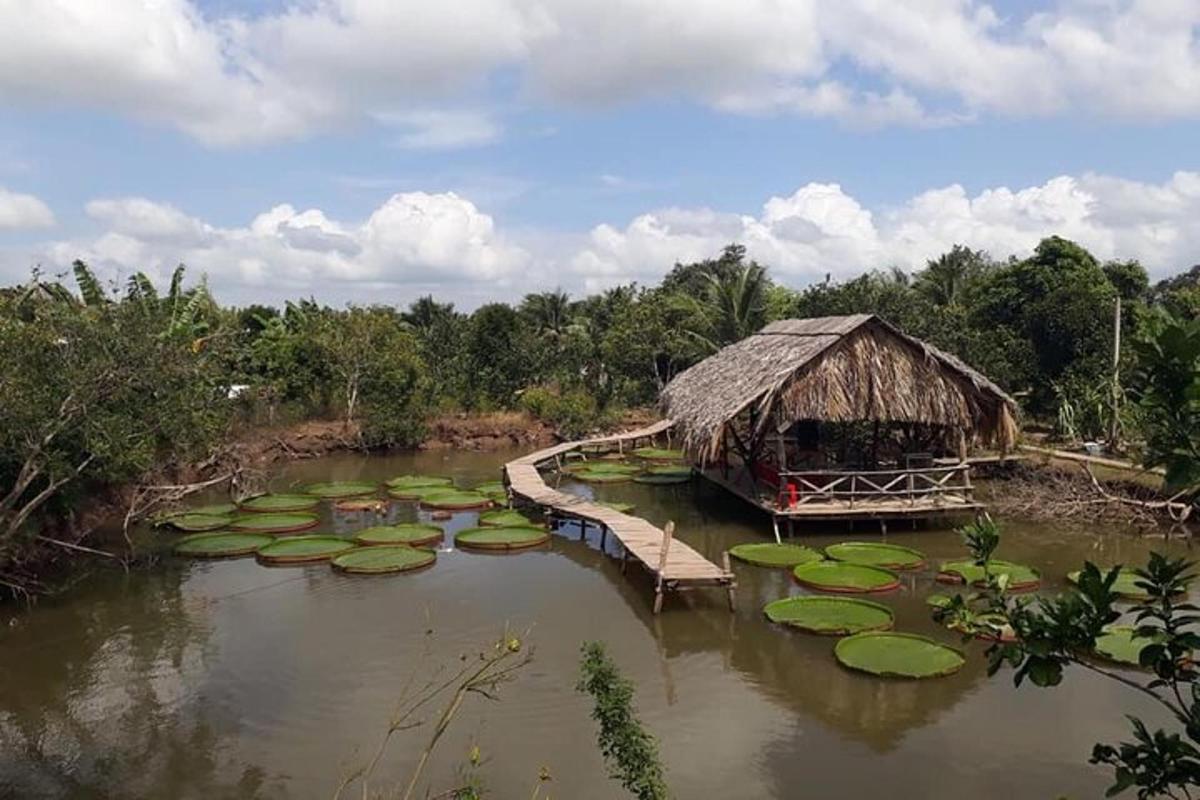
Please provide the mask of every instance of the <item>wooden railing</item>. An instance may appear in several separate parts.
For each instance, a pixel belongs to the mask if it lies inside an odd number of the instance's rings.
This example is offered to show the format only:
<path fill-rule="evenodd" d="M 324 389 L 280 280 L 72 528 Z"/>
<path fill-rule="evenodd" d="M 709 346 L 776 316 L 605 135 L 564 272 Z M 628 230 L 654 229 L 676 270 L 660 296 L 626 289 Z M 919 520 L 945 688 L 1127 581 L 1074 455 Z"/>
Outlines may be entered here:
<path fill-rule="evenodd" d="M 780 473 L 778 504 L 781 508 L 824 502 L 847 503 L 852 509 L 856 503 L 885 501 L 906 502 L 912 505 L 931 499 L 952 497 L 958 500 L 969 502 L 972 498 L 972 488 L 970 480 L 970 464 L 958 464 L 950 466 L 866 471 L 824 470 L 789 471 Z"/>

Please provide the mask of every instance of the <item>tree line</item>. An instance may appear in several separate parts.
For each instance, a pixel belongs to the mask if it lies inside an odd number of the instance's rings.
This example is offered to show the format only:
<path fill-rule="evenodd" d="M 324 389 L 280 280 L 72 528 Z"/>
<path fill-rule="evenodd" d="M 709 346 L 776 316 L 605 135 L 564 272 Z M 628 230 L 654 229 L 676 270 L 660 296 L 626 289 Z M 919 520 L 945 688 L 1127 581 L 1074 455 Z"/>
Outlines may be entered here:
<path fill-rule="evenodd" d="M 1138 262 L 1101 262 L 1076 243 L 1050 236 L 1027 258 L 1002 261 L 958 245 L 911 275 L 899 269 L 876 271 L 842 282 L 829 279 L 797 290 L 783 285 L 735 243 L 710 260 L 674 266 L 656 286 L 629 284 L 577 299 L 559 290 L 528 294 L 519 303 L 489 303 L 467 313 L 427 295 L 403 304 L 332 308 L 311 298 L 273 306 L 226 307 L 217 302 L 203 280 L 188 286 L 182 266 L 162 289 L 139 272 L 120 285 L 105 285 L 80 261 L 71 276 L 32 275 L 26 284 L 0 290 L 0 542 L 0 582 L 38 539 L 70 516 L 91 491 L 135 480 L 172 464 L 195 463 L 247 424 L 279 424 L 318 416 L 343 418 L 366 447 L 410 446 L 422 440 L 426 421 L 440 412 L 523 409 L 573 436 L 611 420 L 624 408 L 653 405 L 661 388 L 679 371 L 778 318 L 877 313 L 904 330 L 961 357 L 1019 398 L 1029 419 L 1044 420 L 1066 438 L 1100 438 L 1119 428 L 1142 440 L 1180 481 L 1199 480 L 1200 382 L 1196 377 L 1200 346 L 1200 267 L 1153 286 Z M 1121 343 L 1114 366 L 1114 309 L 1121 299 Z"/>

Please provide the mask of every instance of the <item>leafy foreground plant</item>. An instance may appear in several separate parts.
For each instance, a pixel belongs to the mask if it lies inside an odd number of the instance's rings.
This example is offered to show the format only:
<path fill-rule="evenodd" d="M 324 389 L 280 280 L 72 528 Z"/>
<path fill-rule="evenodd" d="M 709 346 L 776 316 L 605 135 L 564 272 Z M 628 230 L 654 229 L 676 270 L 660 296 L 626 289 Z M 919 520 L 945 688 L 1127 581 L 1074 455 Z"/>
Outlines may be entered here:
<path fill-rule="evenodd" d="M 643 728 L 633 708 L 633 683 L 623 676 L 600 642 L 585 642 L 582 647 L 581 678 L 577 689 L 591 695 L 595 703 L 592 716 L 600 725 L 598 740 L 601 751 L 610 769 L 610 775 L 638 800 L 663 800 L 670 796 L 664 778 L 655 738 Z"/>
<path fill-rule="evenodd" d="M 1133 634 L 1149 643 L 1138 651 L 1138 664 L 1154 673 L 1146 683 L 1095 664 L 1091 655 L 1122 613 L 1112 607 L 1118 599 L 1117 583 L 1123 573 L 1120 565 L 1103 574 L 1093 563 L 1086 563 L 1076 580 L 1077 591 L 1055 598 L 1009 598 L 1003 577 L 989 572 L 988 565 L 999 541 L 999 532 L 988 519 L 989 530 L 970 530 L 965 537 L 974 558 L 988 577 L 984 591 L 965 599 L 959 595 L 933 614 L 940 621 L 952 620 L 969 632 L 983 613 L 1002 617 L 1013 630 L 1016 641 L 995 643 L 988 649 L 990 675 L 1007 665 L 1015 669 L 1014 682 L 1018 686 L 1027 678 L 1040 688 L 1058 685 L 1067 666 L 1078 666 L 1111 679 L 1156 701 L 1173 719 L 1178 731 L 1152 730 L 1141 720 L 1130 715 L 1134 741 L 1095 745 L 1090 762 L 1112 767 L 1115 781 L 1106 794 L 1111 797 L 1135 787 L 1139 798 L 1193 798 L 1200 789 L 1200 683 L 1191 653 L 1200 647 L 1198 606 L 1178 601 L 1193 575 L 1194 562 L 1152 553 L 1145 568 L 1136 570 L 1137 586 L 1147 597 L 1130 609 L 1137 622 Z"/>
<path fill-rule="evenodd" d="M 484 796 L 478 771 L 483 761 L 478 745 L 471 748 L 457 786 L 438 792 L 427 786 L 421 791 L 424 775 L 438 745 L 470 696 L 474 695 L 498 702 L 498 688 L 516 679 L 519 673 L 533 661 L 533 650 L 506 629 L 499 639 L 474 654 L 464 653 L 449 666 L 432 667 L 427 662 L 428 646 L 423 657 L 417 659 L 403 684 L 397 704 L 379 743 L 366 759 L 344 773 L 333 795 L 333 800 L 339 800 L 352 785 L 360 784 L 362 797 L 386 796 L 409 800 L 416 797 L 446 800 L 475 800 Z M 408 780 L 385 791 L 371 787 L 374 773 L 385 756 L 392 737 L 397 734 L 429 727 L 430 720 L 423 717 L 440 703 L 441 707 L 432 721 L 432 727 Z M 542 767 L 530 800 L 537 800 L 541 795 L 542 784 L 551 780 L 549 770 Z M 427 639 L 434 635 L 431 629 L 426 634 Z"/>

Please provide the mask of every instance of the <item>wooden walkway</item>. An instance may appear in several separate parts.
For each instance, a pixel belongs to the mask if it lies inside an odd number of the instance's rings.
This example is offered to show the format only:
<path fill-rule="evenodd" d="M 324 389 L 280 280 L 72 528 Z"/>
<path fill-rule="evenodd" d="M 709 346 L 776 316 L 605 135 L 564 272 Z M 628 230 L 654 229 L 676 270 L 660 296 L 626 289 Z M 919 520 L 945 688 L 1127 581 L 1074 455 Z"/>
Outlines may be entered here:
<path fill-rule="evenodd" d="M 660 613 L 665 592 L 717 587 L 727 589 L 731 611 L 734 606 L 735 579 L 730 567 L 728 553 L 724 554 L 723 566 L 712 563 L 684 542 L 674 539 L 674 525 L 670 522 L 661 530 L 643 519 L 622 513 L 579 496 L 558 491 L 546 485 L 539 471 L 539 466 L 558 464 L 567 453 L 595 446 L 614 446 L 623 451 L 625 447 L 636 448 L 640 440 L 653 441 L 655 436 L 668 430 L 672 423 L 665 420 L 643 428 L 614 435 L 564 443 L 529 454 L 504 465 L 506 482 L 512 495 L 552 510 L 556 514 L 600 525 L 612 533 L 623 546 L 626 561 L 631 558 L 650 571 L 656 578 L 654 613 Z"/>

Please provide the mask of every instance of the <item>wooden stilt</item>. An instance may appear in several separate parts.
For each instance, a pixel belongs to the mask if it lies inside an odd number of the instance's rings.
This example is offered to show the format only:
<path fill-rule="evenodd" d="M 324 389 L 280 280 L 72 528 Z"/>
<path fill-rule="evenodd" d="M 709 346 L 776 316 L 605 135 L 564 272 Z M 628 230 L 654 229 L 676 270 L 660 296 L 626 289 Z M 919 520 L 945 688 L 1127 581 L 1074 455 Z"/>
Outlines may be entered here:
<path fill-rule="evenodd" d="M 773 530 L 776 543 L 781 543 L 781 537 L 779 529 L 779 521 L 778 517 L 773 515 L 772 518 Z"/>
<path fill-rule="evenodd" d="M 886 537 L 887 534 L 887 523 L 886 518 L 881 518 L 879 519 L 881 530 L 881 534 Z"/>
<path fill-rule="evenodd" d="M 673 521 L 668 521 L 664 527 L 656 580 L 655 598 L 653 612 L 656 616 L 661 612 L 665 587 L 665 574 L 669 550 L 675 527 Z"/>
<path fill-rule="evenodd" d="M 731 578 L 727 586 L 727 593 L 729 608 L 732 613 L 736 610 L 735 594 L 736 584 Z M 724 551 L 722 558 L 723 568 L 728 575 L 732 575 L 729 551 Z"/>

